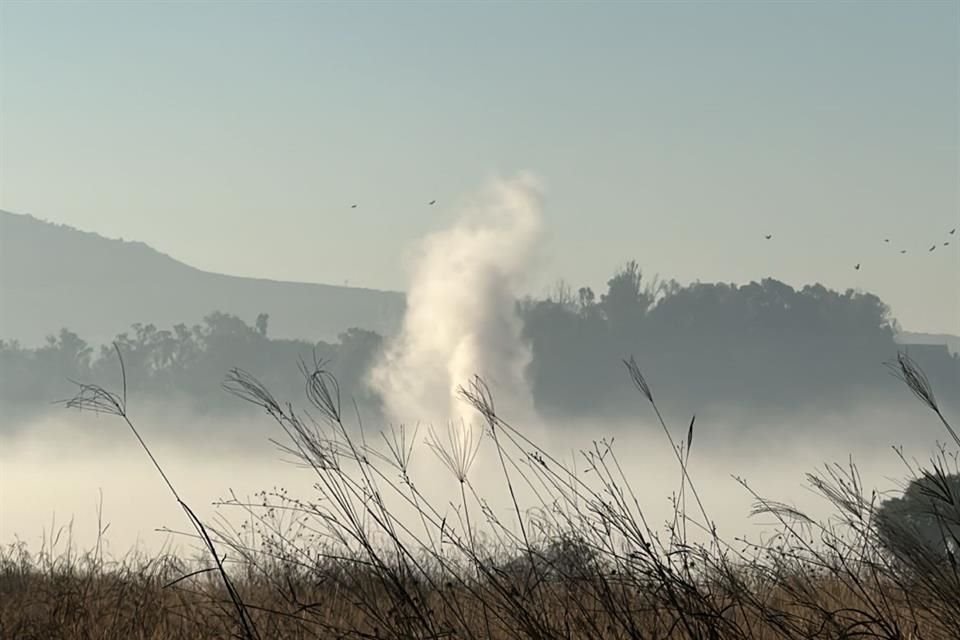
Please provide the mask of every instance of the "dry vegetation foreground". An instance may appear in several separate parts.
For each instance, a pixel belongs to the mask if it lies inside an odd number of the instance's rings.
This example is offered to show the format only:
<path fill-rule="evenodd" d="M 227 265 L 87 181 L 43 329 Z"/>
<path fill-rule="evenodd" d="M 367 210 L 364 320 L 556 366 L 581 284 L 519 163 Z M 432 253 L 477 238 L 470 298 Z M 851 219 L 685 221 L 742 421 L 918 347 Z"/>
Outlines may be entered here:
<path fill-rule="evenodd" d="M 490 585 L 403 585 L 412 597 L 404 605 L 392 589 L 374 576 L 321 580 L 319 584 L 280 575 L 235 584 L 245 604 L 253 637 L 270 638 L 751 638 L 956 638 L 956 603 L 932 601 L 924 589 L 909 594 L 900 583 L 852 585 L 841 579 L 797 575 L 760 578 L 752 584 L 745 570 L 742 582 L 695 585 L 691 582 L 681 591 L 657 584 L 637 585 L 635 576 L 547 580 L 535 586 L 521 579 Z M 244 637 L 225 589 L 205 578 L 180 579 L 185 572 L 175 560 L 162 558 L 130 564 L 102 565 L 87 557 L 70 565 L 60 562 L 44 567 L 19 563 L 7 555 L 0 580 L 0 637 L 22 639 L 223 639 Z"/>
<path fill-rule="evenodd" d="M 207 555 L 197 564 L 166 556 L 105 560 L 97 549 L 78 555 L 51 544 L 37 554 L 15 544 L 0 553 L 0 637 L 7 639 L 337 638 L 724 639 L 822 638 L 953 639 L 960 637 L 960 575 L 953 550 L 960 548 L 960 492 L 956 450 L 943 448 L 926 470 L 907 467 L 915 499 L 892 508 L 861 486 L 855 466 L 833 466 L 807 478 L 836 507 L 833 519 L 820 523 L 743 485 L 756 499 L 755 511 L 775 516 L 779 534 L 761 543 L 721 539 L 686 472 L 695 429 L 692 422 L 676 440 L 661 417 L 645 379 L 631 359 L 627 367 L 637 387 L 653 408 L 676 457 L 681 480 L 674 496 L 675 516 L 666 527 L 651 526 L 621 470 L 615 452 L 601 441 L 582 453 L 591 474 L 572 472 L 498 416 L 487 388 L 479 379 L 461 393 L 486 422 L 482 437 L 500 459 L 504 488 L 516 505 L 515 521 L 502 523 L 469 478 L 482 435 L 455 429 L 441 437 L 433 431 L 423 440 L 455 478 L 461 497 L 454 510 L 426 501 L 408 472 L 417 437 L 402 428 L 382 435 L 379 448 L 343 424 L 337 382 L 320 366 L 304 367 L 308 398 L 319 413 L 317 422 L 276 401 L 267 389 L 241 371 L 232 372 L 226 387 L 269 412 L 287 435 L 285 449 L 313 468 L 317 493 L 311 500 L 295 499 L 281 491 L 262 494 L 256 505 L 235 500 L 224 503 L 243 512 L 245 524 L 238 529 L 201 523 L 185 503 L 180 503 Z M 921 371 L 904 355 L 891 368 L 936 416 L 958 448 L 960 443 Z M 124 397 L 85 385 L 71 405 L 115 414 L 140 438 L 126 411 Z M 522 489 L 539 497 L 538 510 L 521 510 L 514 496 Z M 172 482 L 150 456 L 176 500 L 180 500 Z"/>

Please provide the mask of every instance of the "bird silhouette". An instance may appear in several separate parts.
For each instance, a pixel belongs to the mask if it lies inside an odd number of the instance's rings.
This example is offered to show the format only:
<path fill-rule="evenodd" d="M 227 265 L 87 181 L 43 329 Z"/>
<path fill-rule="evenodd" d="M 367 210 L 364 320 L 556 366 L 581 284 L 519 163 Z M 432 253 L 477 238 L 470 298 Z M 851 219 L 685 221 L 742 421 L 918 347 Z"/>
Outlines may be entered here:
<path fill-rule="evenodd" d="M 765 238 L 765 239 L 769 240 L 773 237 L 772 234 L 768 234 L 764 236 Z"/>
<path fill-rule="evenodd" d="M 357 204 L 352 204 L 351 207 L 351 209 L 355 209 L 357 208 Z"/>
<path fill-rule="evenodd" d="M 861 266 L 860 263 L 857 263 L 854 268 L 855 270 L 859 271 Z"/>
<path fill-rule="evenodd" d="M 935 245 L 930 246 L 932 247 L 927 251 L 931 252 L 935 250 L 937 245 L 933 244 Z"/>
<path fill-rule="evenodd" d="M 955 228 L 949 231 L 950 236 L 951 235 L 955 234 L 956 230 L 956 228 Z"/>
<path fill-rule="evenodd" d="M 891 241 L 888 239 L 884 239 L 885 244 L 886 243 L 888 243 Z"/>
<path fill-rule="evenodd" d="M 905 254 L 907 253 L 907 249 L 906 251 L 905 249 L 900 251 L 901 254 Z"/>
<path fill-rule="evenodd" d="M 435 199 L 433 200 L 432 200 L 427 204 L 432 205 L 436 204 L 437 201 Z"/>
<path fill-rule="evenodd" d="M 951 243 L 949 241 L 945 241 L 943 244 L 943 246 L 947 246 Z"/>

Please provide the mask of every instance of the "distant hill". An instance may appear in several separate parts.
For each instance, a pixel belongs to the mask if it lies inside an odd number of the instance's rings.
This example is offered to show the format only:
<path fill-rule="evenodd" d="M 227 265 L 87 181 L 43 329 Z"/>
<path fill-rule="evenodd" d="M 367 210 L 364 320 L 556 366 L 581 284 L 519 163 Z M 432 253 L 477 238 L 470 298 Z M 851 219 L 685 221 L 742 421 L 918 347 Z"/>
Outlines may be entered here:
<path fill-rule="evenodd" d="M 230 276 L 201 271 L 157 251 L 143 243 L 118 240 L 37 219 L 31 216 L 0 211 L 0 339 L 16 339 L 25 345 L 35 345 L 65 326 L 93 344 L 107 343 L 135 322 L 152 323 L 163 329 L 180 322 L 191 324 L 200 322 L 204 316 L 216 310 L 234 314 L 251 323 L 259 312 L 269 313 L 271 336 L 333 341 L 339 333 L 354 326 L 389 335 L 398 329 L 406 302 L 403 293 L 318 284 L 286 282 Z"/>

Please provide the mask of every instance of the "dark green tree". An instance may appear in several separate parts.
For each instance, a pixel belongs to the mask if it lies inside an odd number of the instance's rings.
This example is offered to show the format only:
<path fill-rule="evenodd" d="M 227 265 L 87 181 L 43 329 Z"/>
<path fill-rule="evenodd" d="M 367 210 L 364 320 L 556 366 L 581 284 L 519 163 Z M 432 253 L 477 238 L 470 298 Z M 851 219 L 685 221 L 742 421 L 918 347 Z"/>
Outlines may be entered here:
<path fill-rule="evenodd" d="M 890 499 L 883 502 L 876 513 L 876 527 L 883 544 L 891 553 L 915 566 L 922 566 L 930 562 L 941 562 L 960 550 L 960 473 L 947 474 L 939 467 L 911 481 L 901 497 Z"/>

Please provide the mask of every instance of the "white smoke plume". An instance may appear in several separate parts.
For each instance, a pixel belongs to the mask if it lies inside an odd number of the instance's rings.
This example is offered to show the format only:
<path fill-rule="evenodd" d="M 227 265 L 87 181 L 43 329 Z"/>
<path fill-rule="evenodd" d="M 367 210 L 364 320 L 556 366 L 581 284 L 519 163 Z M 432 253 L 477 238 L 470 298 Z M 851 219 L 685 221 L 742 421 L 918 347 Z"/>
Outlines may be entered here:
<path fill-rule="evenodd" d="M 425 422 L 439 425 L 467 418 L 469 409 L 457 396 L 458 387 L 467 385 L 474 375 L 480 375 L 489 384 L 500 408 L 511 408 L 515 414 L 533 409 L 523 371 L 532 356 L 521 338 L 521 322 L 516 313 L 517 288 L 529 268 L 541 232 L 540 185 L 533 176 L 523 175 L 515 179 L 494 181 L 453 227 L 430 235 L 423 240 L 416 255 L 402 331 L 387 348 L 381 361 L 372 371 L 370 382 L 383 396 L 387 418 L 397 423 Z"/>

